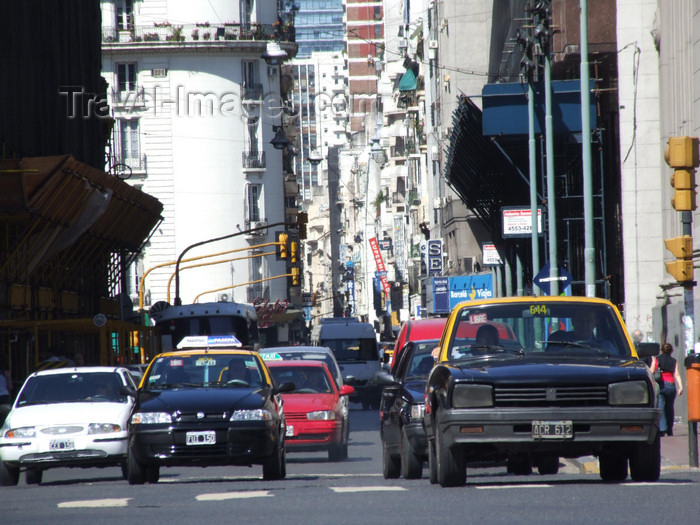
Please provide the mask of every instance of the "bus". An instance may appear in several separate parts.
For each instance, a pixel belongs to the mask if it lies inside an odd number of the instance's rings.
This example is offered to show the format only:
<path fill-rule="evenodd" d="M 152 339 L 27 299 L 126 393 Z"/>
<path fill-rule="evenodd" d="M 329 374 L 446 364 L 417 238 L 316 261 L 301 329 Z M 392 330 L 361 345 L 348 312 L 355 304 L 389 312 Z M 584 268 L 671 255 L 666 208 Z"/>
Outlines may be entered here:
<path fill-rule="evenodd" d="M 158 311 L 150 311 L 151 318 L 160 331 L 162 351 L 167 351 L 177 348 L 178 343 L 186 336 L 211 335 L 234 335 L 241 343 L 244 348 L 259 350 L 259 335 L 256 310 L 252 305 L 246 303 L 224 302 L 208 302 L 184 305 L 168 306 Z"/>

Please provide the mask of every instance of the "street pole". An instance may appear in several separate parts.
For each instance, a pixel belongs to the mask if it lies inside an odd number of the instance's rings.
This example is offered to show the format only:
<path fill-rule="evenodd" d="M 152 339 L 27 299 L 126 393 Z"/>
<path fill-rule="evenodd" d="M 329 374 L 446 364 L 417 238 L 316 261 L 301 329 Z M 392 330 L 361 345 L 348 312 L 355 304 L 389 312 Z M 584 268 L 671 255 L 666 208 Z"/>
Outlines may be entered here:
<path fill-rule="evenodd" d="M 686 344 L 686 356 L 694 352 L 694 298 L 694 281 L 683 283 L 684 307 L 685 314 L 684 323 L 684 337 Z M 693 421 L 688 421 L 689 466 L 694 467 L 699 467 L 698 456 L 698 442 L 697 423 Z M 681 211 L 682 235 L 692 236 L 692 211 Z M 669 422 L 669 428 L 672 428 L 673 422 Z"/>
<path fill-rule="evenodd" d="M 545 111 L 546 133 L 546 165 L 547 187 L 548 218 L 549 240 L 550 284 L 550 296 L 559 296 L 558 265 L 557 234 L 556 229 L 556 206 L 554 160 L 554 151 L 552 105 L 551 70 L 551 64 L 548 47 L 547 46 L 544 56 Z"/>
<path fill-rule="evenodd" d="M 581 37 L 580 48 L 581 53 L 580 73 L 581 83 L 580 87 L 582 128 L 582 152 L 584 215 L 584 230 L 585 244 L 584 248 L 585 270 L 585 285 L 587 297 L 596 297 L 595 252 L 593 218 L 594 214 L 593 205 L 593 199 L 591 159 L 591 130 L 589 106 L 590 102 L 589 83 L 588 36 L 587 0 L 580 0 L 580 33 Z"/>

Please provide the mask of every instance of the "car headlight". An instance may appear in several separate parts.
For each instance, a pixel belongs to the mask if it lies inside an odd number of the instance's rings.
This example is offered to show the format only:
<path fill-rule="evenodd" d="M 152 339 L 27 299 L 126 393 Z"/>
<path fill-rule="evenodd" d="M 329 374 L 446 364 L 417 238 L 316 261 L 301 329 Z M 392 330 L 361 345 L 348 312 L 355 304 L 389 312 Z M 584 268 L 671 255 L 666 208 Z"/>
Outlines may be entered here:
<path fill-rule="evenodd" d="M 137 412 L 132 415 L 131 420 L 131 424 L 167 424 L 172 422 L 172 418 L 169 413 L 161 412 Z"/>
<path fill-rule="evenodd" d="M 457 384 L 454 388 L 452 396 L 452 406 L 455 408 L 468 408 L 489 407 L 493 406 L 493 391 L 492 387 L 488 385 L 470 384 Z"/>
<path fill-rule="evenodd" d="M 254 409 L 252 410 L 235 410 L 231 417 L 229 421 L 271 421 L 273 418 L 272 414 L 269 410 L 265 409 Z"/>
<path fill-rule="evenodd" d="M 36 437 L 36 432 L 35 427 L 19 427 L 21 428 L 16 428 L 8 430 L 4 435 L 5 438 L 32 438 Z"/>
<path fill-rule="evenodd" d="M 102 434 L 109 433 L 118 432 L 122 430 L 120 425 L 116 424 L 106 423 L 90 423 L 88 426 L 88 434 Z"/>
<path fill-rule="evenodd" d="M 649 399 L 648 384 L 644 381 L 627 381 L 625 382 L 615 383 L 608 385 L 608 396 L 610 405 L 649 405 Z"/>
<path fill-rule="evenodd" d="M 423 418 L 425 413 L 425 404 L 421 403 L 419 404 L 412 404 L 411 407 L 410 414 L 411 420 L 419 420 Z"/>
<path fill-rule="evenodd" d="M 307 413 L 307 418 L 310 420 L 335 420 L 335 412 L 325 410 L 327 411 L 315 411 Z"/>

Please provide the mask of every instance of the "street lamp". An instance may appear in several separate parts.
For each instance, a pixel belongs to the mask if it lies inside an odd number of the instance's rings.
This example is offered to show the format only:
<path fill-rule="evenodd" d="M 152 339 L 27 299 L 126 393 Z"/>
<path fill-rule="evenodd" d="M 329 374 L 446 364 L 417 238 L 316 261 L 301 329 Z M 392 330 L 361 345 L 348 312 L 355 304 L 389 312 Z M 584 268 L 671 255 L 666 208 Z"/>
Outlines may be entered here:
<path fill-rule="evenodd" d="M 308 161 L 311 165 L 316 166 L 320 164 L 322 162 L 323 158 L 322 154 L 316 149 L 313 149 L 309 154 L 307 158 Z"/>
<path fill-rule="evenodd" d="M 381 166 L 386 160 L 386 156 L 384 152 L 384 149 L 380 146 L 380 142 L 379 138 L 375 136 L 372 140 L 372 144 L 370 152 L 372 157 L 375 162 Z"/>
<path fill-rule="evenodd" d="M 285 135 L 282 126 L 273 126 L 273 132 L 276 134 L 270 142 L 276 150 L 282 150 L 286 148 L 291 144 L 289 140 Z"/>

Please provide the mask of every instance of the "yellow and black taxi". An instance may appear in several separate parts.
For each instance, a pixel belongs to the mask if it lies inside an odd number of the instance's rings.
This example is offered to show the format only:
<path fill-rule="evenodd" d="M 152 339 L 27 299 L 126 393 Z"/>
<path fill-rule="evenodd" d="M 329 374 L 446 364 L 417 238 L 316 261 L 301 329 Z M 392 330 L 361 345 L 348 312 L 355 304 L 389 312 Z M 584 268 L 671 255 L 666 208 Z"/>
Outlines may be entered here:
<path fill-rule="evenodd" d="M 542 474 L 557 474 L 561 457 L 597 456 L 603 481 L 622 482 L 630 475 L 634 481 L 657 481 L 660 474 L 660 449 L 656 387 L 648 367 L 640 358 L 658 353 L 658 343 L 634 348 L 617 307 L 604 299 L 577 297 L 513 297 L 459 303 L 451 312 L 439 346 L 437 361 L 426 383 L 424 425 L 427 437 L 430 480 L 443 486 L 457 486 L 466 483 L 467 465 L 482 461 L 504 461 L 512 474 L 529 474 L 534 466 Z M 502 338 L 504 324 L 510 336 Z"/>
<path fill-rule="evenodd" d="M 280 393 L 294 390 L 293 383 L 276 385 L 267 367 L 257 352 L 241 348 L 241 343 L 233 336 L 191 336 L 183 339 L 176 350 L 158 355 L 152 360 L 141 381 L 129 423 L 129 443 L 127 459 L 127 478 L 130 484 L 154 483 L 159 480 L 161 466 L 262 465 L 263 479 L 283 479 L 286 475 L 285 433 L 286 426 Z"/>

